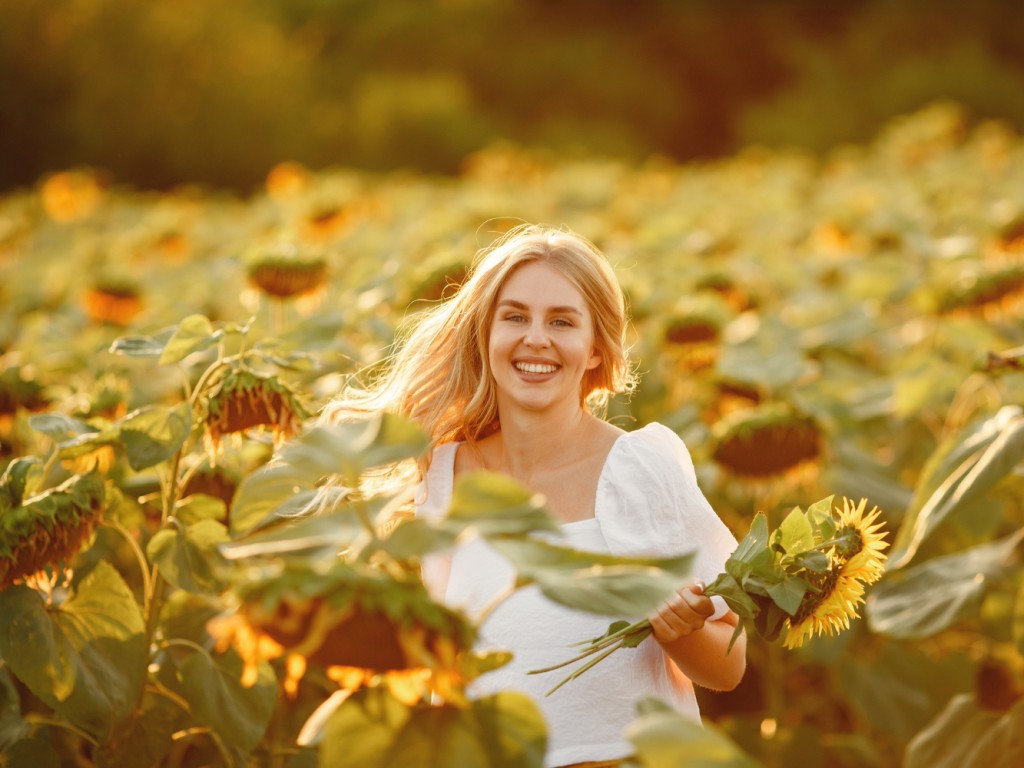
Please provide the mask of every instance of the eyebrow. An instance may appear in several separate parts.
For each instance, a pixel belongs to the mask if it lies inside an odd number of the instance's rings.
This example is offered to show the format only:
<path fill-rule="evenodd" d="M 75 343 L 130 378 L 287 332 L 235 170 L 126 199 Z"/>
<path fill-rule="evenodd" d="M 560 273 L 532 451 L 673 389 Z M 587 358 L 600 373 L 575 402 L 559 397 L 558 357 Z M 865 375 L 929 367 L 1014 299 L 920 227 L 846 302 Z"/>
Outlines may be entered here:
<path fill-rule="evenodd" d="M 582 313 L 575 307 L 567 305 L 548 308 L 548 313 L 561 314 L 574 314 L 582 317 Z M 530 309 L 525 303 L 513 300 L 507 299 L 499 302 L 498 307 L 507 306 L 526 311 Z"/>

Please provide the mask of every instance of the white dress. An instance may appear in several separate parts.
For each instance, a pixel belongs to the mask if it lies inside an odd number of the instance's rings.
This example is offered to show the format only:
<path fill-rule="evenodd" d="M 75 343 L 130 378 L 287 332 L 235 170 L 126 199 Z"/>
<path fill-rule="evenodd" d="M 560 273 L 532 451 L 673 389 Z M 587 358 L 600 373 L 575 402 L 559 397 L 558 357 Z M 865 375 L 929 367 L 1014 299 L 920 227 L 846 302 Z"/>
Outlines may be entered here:
<path fill-rule="evenodd" d="M 501 690 L 526 691 L 539 705 L 549 728 L 549 741 L 545 767 L 625 757 L 633 751 L 622 730 L 637 717 L 635 703 L 650 695 L 673 705 L 679 711 L 699 720 L 699 711 L 692 685 L 677 670 L 670 675 L 668 658 L 651 637 L 635 649 L 621 649 L 548 697 L 543 695 L 576 666 L 540 675 L 525 675 L 528 670 L 549 666 L 574 656 L 573 644 L 604 633 L 614 618 L 637 619 L 641 617 L 606 617 L 567 609 L 544 598 L 535 587 L 525 587 L 503 602 L 480 629 L 478 648 L 512 650 L 513 662 L 474 681 L 468 693 L 480 697 Z M 594 518 L 564 525 L 554 541 L 577 549 L 621 555 L 671 556 L 696 551 L 693 576 L 710 583 L 724 568 L 725 559 L 734 551 L 737 542 L 699 490 L 690 456 L 681 439 L 667 427 L 656 423 L 618 437 L 599 475 Z M 423 564 L 424 581 L 435 597 L 473 617 L 497 594 L 514 582 L 512 564 L 480 538 L 459 545 L 449 554 L 427 558 Z M 436 447 L 416 512 L 428 517 L 444 516 L 451 498 L 457 442 Z M 715 596 L 715 621 L 727 612 L 725 602 Z"/>

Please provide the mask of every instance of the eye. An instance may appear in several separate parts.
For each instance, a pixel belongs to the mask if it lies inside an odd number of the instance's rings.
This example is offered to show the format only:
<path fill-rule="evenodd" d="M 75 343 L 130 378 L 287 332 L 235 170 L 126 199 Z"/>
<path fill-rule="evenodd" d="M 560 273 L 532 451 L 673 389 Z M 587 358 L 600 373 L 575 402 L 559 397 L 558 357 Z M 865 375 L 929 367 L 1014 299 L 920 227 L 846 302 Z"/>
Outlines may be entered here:
<path fill-rule="evenodd" d="M 503 320 L 510 322 L 521 322 L 525 320 L 524 316 L 519 313 L 511 313 L 504 315 Z"/>
<path fill-rule="evenodd" d="M 573 327 L 573 323 L 567 319 L 563 318 L 555 318 L 551 323 L 557 327 L 569 328 Z"/>

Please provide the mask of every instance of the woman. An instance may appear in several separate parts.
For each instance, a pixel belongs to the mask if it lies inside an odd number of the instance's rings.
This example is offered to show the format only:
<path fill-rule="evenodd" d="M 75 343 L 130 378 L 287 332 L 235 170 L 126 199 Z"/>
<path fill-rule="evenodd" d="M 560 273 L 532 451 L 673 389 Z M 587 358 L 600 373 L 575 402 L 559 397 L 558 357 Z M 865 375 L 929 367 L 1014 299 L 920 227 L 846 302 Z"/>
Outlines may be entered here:
<path fill-rule="evenodd" d="M 408 415 L 427 429 L 434 447 L 425 465 L 417 515 L 444 515 L 456 476 L 481 469 L 504 473 L 545 497 L 547 510 L 561 523 L 561 543 L 579 549 L 625 555 L 673 555 L 696 550 L 695 575 L 708 581 L 718 574 L 737 543 L 697 488 L 692 462 L 680 438 L 658 423 L 627 433 L 596 416 L 610 395 L 630 389 L 633 383 L 624 343 L 626 320 L 623 296 L 610 265 L 592 244 L 569 231 L 525 225 L 510 232 L 479 257 L 470 276 L 454 297 L 427 312 L 395 355 L 381 386 L 364 398 L 358 409 L 388 409 Z M 735 688 L 745 669 L 743 638 L 726 653 L 737 619 L 718 598 L 708 599 L 700 582 L 682 588 L 650 616 L 654 637 L 633 651 L 619 651 L 549 698 L 543 695 L 560 676 L 524 674 L 564 659 L 571 643 L 604 633 L 609 619 L 558 607 L 531 588 L 518 590 L 491 613 L 481 628 L 481 645 L 512 650 L 513 662 L 475 681 L 471 692 L 481 695 L 506 688 L 527 691 L 539 702 L 549 727 L 548 766 L 611 765 L 632 751 L 621 730 L 636 717 L 635 701 L 645 696 L 656 696 L 699 719 L 693 684 L 721 690 Z M 480 539 L 459 546 L 453 554 L 424 563 L 425 583 L 443 600 L 474 614 L 509 587 L 514 577 L 511 566 Z"/>

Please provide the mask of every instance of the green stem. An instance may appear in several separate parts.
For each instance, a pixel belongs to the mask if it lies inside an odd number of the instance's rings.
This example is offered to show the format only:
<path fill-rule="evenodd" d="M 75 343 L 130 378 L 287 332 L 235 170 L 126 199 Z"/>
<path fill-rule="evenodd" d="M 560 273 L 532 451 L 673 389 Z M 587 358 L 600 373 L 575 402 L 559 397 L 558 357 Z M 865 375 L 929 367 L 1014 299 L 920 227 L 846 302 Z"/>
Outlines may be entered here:
<path fill-rule="evenodd" d="M 162 696 L 178 706 L 186 713 L 191 715 L 192 711 L 188 701 L 156 681 L 152 681 L 144 687 L 147 692 Z"/>
<path fill-rule="evenodd" d="M 50 487 L 49 476 L 59 456 L 59 449 L 54 439 L 54 441 L 52 450 L 43 467 L 40 481 L 42 489 Z"/>
<path fill-rule="evenodd" d="M 481 626 L 487 621 L 500 604 L 510 597 L 519 587 L 514 584 L 498 592 L 481 610 L 476 618 L 476 626 Z"/>
<path fill-rule="evenodd" d="M 160 641 L 158 645 L 159 648 L 184 647 L 201 653 L 209 657 L 209 650 L 190 640 L 182 638 L 174 638 Z"/>
<path fill-rule="evenodd" d="M 225 745 L 218 733 L 208 726 L 194 726 L 174 733 L 171 737 L 172 741 L 178 741 L 196 736 L 205 735 L 209 737 L 216 747 L 224 761 L 224 765 L 233 765 L 233 758 L 227 750 Z"/>
<path fill-rule="evenodd" d="M 149 611 L 149 602 L 151 595 L 151 577 L 147 559 L 140 546 L 131 533 L 118 522 L 116 520 L 106 523 L 107 526 L 116 531 L 127 541 L 138 563 L 143 583 L 143 596 L 144 600 L 143 615 L 148 617 Z"/>
<path fill-rule="evenodd" d="M 607 648 L 612 645 L 619 646 L 627 639 L 635 636 L 642 635 L 641 642 L 650 632 L 650 625 L 648 620 L 644 619 L 617 631 L 617 632 L 577 644 L 577 646 L 586 646 L 586 649 L 574 657 L 554 665 L 544 668 L 531 670 L 526 674 L 539 674 L 556 670 L 586 658 Z"/>
<path fill-rule="evenodd" d="M 576 670 L 545 693 L 545 696 L 549 696 L 567 683 L 575 679 L 607 657 L 617 650 L 622 647 L 622 642 L 609 648 Z"/>
<path fill-rule="evenodd" d="M 58 727 L 74 733 L 94 746 L 98 746 L 99 742 L 89 734 L 68 722 L 32 713 L 24 715 L 24 720 L 34 726 L 49 726 Z"/>

